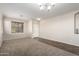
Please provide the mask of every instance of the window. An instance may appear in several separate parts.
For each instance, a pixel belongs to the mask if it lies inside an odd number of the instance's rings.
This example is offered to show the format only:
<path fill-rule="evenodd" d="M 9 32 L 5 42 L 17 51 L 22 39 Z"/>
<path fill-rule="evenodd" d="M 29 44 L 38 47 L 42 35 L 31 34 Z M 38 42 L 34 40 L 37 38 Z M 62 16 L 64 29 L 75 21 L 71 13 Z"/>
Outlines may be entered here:
<path fill-rule="evenodd" d="M 11 32 L 14 33 L 23 33 L 23 29 L 24 23 L 22 22 L 18 22 L 12 21 L 11 24 Z"/>
<path fill-rule="evenodd" d="M 74 14 L 74 34 L 79 34 L 79 12 L 78 12 Z"/>

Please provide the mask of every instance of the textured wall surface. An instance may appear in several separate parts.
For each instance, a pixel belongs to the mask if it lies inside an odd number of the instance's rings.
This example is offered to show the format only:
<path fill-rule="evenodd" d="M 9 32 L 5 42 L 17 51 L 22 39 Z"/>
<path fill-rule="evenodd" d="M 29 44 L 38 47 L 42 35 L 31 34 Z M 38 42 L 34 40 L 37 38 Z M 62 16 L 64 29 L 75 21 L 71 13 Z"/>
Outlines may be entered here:
<path fill-rule="evenodd" d="M 54 17 L 50 18 L 51 19 L 41 20 L 40 27 L 40 37 L 52 40 L 61 42 L 73 45 L 79 46 L 79 34 L 74 34 L 74 13 L 78 11 L 66 13 L 65 14 Z"/>

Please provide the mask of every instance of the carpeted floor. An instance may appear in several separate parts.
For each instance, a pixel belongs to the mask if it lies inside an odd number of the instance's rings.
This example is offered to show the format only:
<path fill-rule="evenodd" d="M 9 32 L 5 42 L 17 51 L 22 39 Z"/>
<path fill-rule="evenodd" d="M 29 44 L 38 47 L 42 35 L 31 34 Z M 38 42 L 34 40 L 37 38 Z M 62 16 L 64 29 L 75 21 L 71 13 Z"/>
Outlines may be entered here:
<path fill-rule="evenodd" d="M 79 46 L 77 46 L 65 43 L 52 40 L 43 38 L 37 37 L 36 37 L 33 39 L 39 40 L 39 41 L 50 45 L 58 48 L 62 49 L 71 53 L 73 53 L 79 56 Z"/>
<path fill-rule="evenodd" d="M 2 47 L 0 49 L 0 55 L 4 56 L 2 55 L 9 56 L 76 56 L 76 55 L 69 52 L 63 50 L 56 47 L 54 47 L 50 45 L 46 44 L 34 39 L 28 38 L 29 39 L 25 38 L 24 39 L 20 39 L 10 40 L 4 41 Z"/>

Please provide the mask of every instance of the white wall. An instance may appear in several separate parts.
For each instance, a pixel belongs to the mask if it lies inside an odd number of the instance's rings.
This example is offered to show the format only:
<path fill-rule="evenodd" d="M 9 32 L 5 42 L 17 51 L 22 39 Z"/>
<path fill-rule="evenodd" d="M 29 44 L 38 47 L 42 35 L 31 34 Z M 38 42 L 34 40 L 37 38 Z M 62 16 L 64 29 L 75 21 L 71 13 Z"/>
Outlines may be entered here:
<path fill-rule="evenodd" d="M 0 48 L 2 43 L 3 32 L 3 28 L 2 25 L 3 27 L 2 20 L 2 15 L 0 13 Z"/>
<path fill-rule="evenodd" d="M 53 17 L 49 19 L 43 20 L 41 20 L 40 25 L 40 37 L 45 38 L 51 40 L 57 41 L 69 44 L 79 46 L 79 34 L 74 34 L 74 13 L 77 11 L 73 12 L 72 12 L 64 14 L 59 16 Z"/>
<path fill-rule="evenodd" d="M 4 21 L 4 40 L 19 39 L 20 38 L 30 37 L 31 35 L 29 34 L 31 34 L 29 30 L 29 26 L 28 23 L 29 23 L 26 19 L 26 21 L 18 19 L 10 18 L 5 18 Z M 24 32 L 22 33 L 11 33 L 11 21 L 23 22 L 24 24 Z"/>

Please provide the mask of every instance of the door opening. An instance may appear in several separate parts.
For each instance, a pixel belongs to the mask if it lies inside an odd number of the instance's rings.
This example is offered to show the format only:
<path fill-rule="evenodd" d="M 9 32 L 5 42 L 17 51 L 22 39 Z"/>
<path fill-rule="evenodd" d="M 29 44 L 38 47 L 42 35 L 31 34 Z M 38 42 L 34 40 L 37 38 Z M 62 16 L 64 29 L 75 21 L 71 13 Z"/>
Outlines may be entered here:
<path fill-rule="evenodd" d="M 39 37 L 40 31 L 40 21 L 36 20 L 32 20 L 32 38 L 37 37 Z"/>

